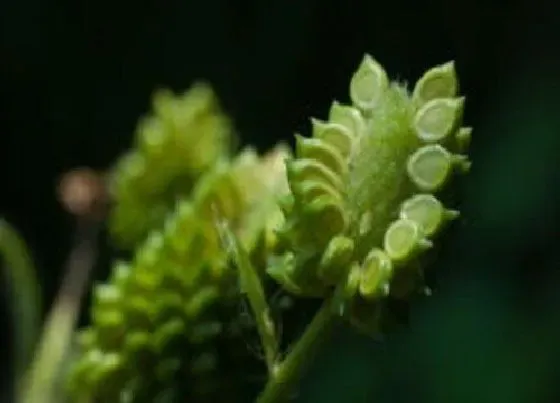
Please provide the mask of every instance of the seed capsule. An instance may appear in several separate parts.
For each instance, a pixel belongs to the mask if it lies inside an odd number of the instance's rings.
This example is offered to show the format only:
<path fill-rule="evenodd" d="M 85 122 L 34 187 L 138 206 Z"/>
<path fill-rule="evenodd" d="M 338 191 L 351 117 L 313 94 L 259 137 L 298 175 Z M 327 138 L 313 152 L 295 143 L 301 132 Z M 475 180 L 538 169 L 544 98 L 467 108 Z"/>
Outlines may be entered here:
<path fill-rule="evenodd" d="M 438 98 L 445 98 L 454 97 L 458 90 L 458 82 L 455 69 L 455 64 L 451 61 L 430 69 L 418 80 L 413 91 L 412 97 L 415 103 L 420 106 L 431 100 Z"/>
<path fill-rule="evenodd" d="M 365 127 L 365 122 L 359 110 L 350 106 L 343 105 L 336 101 L 334 101 L 331 106 L 329 113 L 329 122 L 339 124 L 347 128 L 354 138 L 355 137 L 361 136 Z"/>
<path fill-rule="evenodd" d="M 341 154 L 334 146 L 330 145 L 319 139 L 311 138 L 306 138 L 296 134 L 296 151 L 298 158 L 315 160 L 321 162 L 333 171 L 336 175 L 343 175 L 346 170 L 346 165 Z"/>
<path fill-rule="evenodd" d="M 347 267 L 351 260 L 354 249 L 354 242 L 349 238 L 342 236 L 334 236 L 327 246 L 319 264 L 319 277 L 326 283 L 324 284 L 332 285 L 336 284 L 348 269 Z"/>
<path fill-rule="evenodd" d="M 292 160 L 286 161 L 286 166 L 291 182 L 301 182 L 307 180 L 316 180 L 328 183 L 336 189 L 340 191 L 343 187 L 342 179 L 323 164 L 318 161 L 306 159 L 296 159 Z"/>
<path fill-rule="evenodd" d="M 453 133 L 462 117 L 464 106 L 464 97 L 459 98 L 438 98 L 427 102 L 418 110 L 415 116 L 413 125 L 418 137 L 425 142 L 440 142 Z"/>
<path fill-rule="evenodd" d="M 346 127 L 340 124 L 320 121 L 316 119 L 312 119 L 312 129 L 313 137 L 320 139 L 333 146 L 337 149 L 344 158 L 347 158 L 350 154 L 353 143 L 353 138 L 351 133 Z"/>
<path fill-rule="evenodd" d="M 365 55 L 358 69 L 352 77 L 350 84 L 350 98 L 355 106 L 364 111 L 369 111 L 375 108 L 382 97 L 386 89 L 389 85 L 389 81 L 386 73 L 382 66 L 369 55 Z"/>
<path fill-rule="evenodd" d="M 440 145 L 429 145 L 419 148 L 409 159 L 407 165 L 407 169 L 410 179 L 417 185 L 420 190 L 428 192 L 434 192 L 439 190 L 445 183 L 452 170 L 453 161 L 452 154 Z"/>
<path fill-rule="evenodd" d="M 398 264 L 403 263 L 413 258 L 420 252 L 430 247 L 432 243 L 424 238 L 419 226 L 412 220 L 399 219 L 391 224 L 385 234 L 384 241 L 384 250 L 392 261 Z"/>
<path fill-rule="evenodd" d="M 391 260 L 387 254 L 382 250 L 376 248 L 368 254 L 362 265 L 359 286 L 360 295 L 365 299 L 372 300 L 387 296 L 389 293 L 389 283 L 393 269 Z"/>
<path fill-rule="evenodd" d="M 456 218 L 459 213 L 455 211 L 446 209 L 436 197 L 430 194 L 419 194 L 405 201 L 401 207 L 400 214 L 400 218 L 410 220 L 416 222 L 420 227 L 424 234 L 429 237 L 434 235 L 446 221 Z"/>

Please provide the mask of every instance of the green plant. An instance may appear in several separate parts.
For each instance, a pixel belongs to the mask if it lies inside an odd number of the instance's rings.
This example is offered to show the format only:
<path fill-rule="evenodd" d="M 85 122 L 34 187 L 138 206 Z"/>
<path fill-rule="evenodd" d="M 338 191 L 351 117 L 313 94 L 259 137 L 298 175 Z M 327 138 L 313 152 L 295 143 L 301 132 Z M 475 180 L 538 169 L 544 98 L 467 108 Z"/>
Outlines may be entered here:
<path fill-rule="evenodd" d="M 124 402 L 183 401 L 247 401 L 253 395 L 243 387 L 248 367 L 267 373 L 266 385 L 256 400 L 262 403 L 285 401 L 329 332 L 340 320 L 372 336 L 386 332 L 391 321 L 391 300 L 410 301 L 415 295 L 425 293 L 424 270 L 443 227 L 459 213 L 448 208 L 445 188 L 455 174 L 468 171 L 470 164 L 465 155 L 472 129 L 461 126 L 465 98 L 460 96 L 453 62 L 429 69 L 409 92 L 405 85 L 390 81 L 380 64 L 366 54 L 350 82 L 350 106 L 334 101 L 325 120 L 311 119 L 311 137 L 296 136 L 295 153 L 283 145 L 262 156 L 248 147 L 233 154 L 234 135 L 230 123 L 221 113 L 208 86 L 198 85 L 179 98 L 162 91 L 154 96 L 154 114 L 143 120 L 137 132 L 136 147 L 120 160 L 111 173 L 109 226 L 115 243 L 133 250 L 131 261 L 115 261 L 108 281 L 94 286 L 90 326 L 77 332 L 78 349 L 71 361 L 64 390 L 76 402 L 120 401 Z M 269 296 L 279 290 L 297 299 L 321 299 L 322 306 L 304 331 L 285 352 Z M 263 353 L 263 360 L 250 353 L 243 338 L 257 334 Z M 238 311 L 240 302 L 247 301 L 254 320 L 244 321 Z"/>

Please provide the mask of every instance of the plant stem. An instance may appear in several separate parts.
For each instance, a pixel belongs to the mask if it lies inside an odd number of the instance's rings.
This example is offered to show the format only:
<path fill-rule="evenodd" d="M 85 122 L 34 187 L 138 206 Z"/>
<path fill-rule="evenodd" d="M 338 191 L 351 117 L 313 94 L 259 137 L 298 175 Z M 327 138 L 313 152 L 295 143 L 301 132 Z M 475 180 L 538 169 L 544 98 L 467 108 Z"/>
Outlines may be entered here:
<path fill-rule="evenodd" d="M 70 254 L 60 290 L 44 325 L 43 333 L 36 349 L 35 357 L 22 386 L 17 401 L 21 403 L 48 403 L 58 400 L 53 397 L 53 394 L 63 361 L 70 347 L 82 297 L 86 291 L 90 272 L 95 262 L 96 256 L 96 241 L 98 229 L 97 223 L 94 224 L 79 222 L 78 226 L 76 243 Z"/>
<path fill-rule="evenodd" d="M 329 337 L 336 324 L 339 317 L 334 310 L 334 298 L 332 297 L 325 301 L 301 337 L 296 343 L 293 348 L 283 361 L 277 365 L 276 371 L 272 373 L 263 391 L 257 399 L 257 403 L 276 403 L 288 401 L 290 394 L 322 345 Z"/>

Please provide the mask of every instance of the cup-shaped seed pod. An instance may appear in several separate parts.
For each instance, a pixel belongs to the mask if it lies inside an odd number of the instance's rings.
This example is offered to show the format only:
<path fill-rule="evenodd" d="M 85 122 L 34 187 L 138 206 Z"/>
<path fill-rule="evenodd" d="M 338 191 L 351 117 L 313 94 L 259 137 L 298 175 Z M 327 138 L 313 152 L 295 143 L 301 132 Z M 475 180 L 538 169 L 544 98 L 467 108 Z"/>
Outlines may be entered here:
<path fill-rule="evenodd" d="M 286 166 L 290 179 L 295 183 L 303 183 L 309 181 L 320 183 L 323 183 L 330 186 L 339 192 L 343 190 L 343 183 L 340 176 L 335 173 L 324 164 L 318 161 L 309 159 L 291 159 L 286 161 Z M 293 197 L 291 200 L 293 206 Z M 292 189 L 293 192 L 296 189 Z"/>
<path fill-rule="evenodd" d="M 375 108 L 381 102 L 385 89 L 389 86 L 389 81 L 386 73 L 380 64 L 369 55 L 365 55 L 358 69 L 351 79 L 350 86 L 350 97 L 354 105 L 361 110 L 366 112 Z"/>
<path fill-rule="evenodd" d="M 319 270 L 318 275 L 325 285 L 333 286 L 339 283 L 348 272 L 350 264 L 352 260 L 354 248 L 354 243 L 352 239 L 342 236 L 334 236 L 329 242 L 321 258 L 319 265 Z"/>
<path fill-rule="evenodd" d="M 339 191 L 331 185 L 320 180 L 316 181 L 312 180 L 304 181 L 293 185 L 293 192 L 299 196 L 299 200 L 303 203 L 310 203 L 319 198 L 322 197 L 336 203 L 340 203 L 342 202 Z"/>
<path fill-rule="evenodd" d="M 315 138 L 306 138 L 296 134 L 296 153 L 299 158 L 314 160 L 322 163 L 337 175 L 344 175 L 346 168 L 346 164 L 342 152 L 337 149 L 336 145 L 328 143 L 323 140 Z"/>
<path fill-rule="evenodd" d="M 458 82 L 455 69 L 455 63 L 451 61 L 429 69 L 417 82 L 414 88 L 412 96 L 413 101 L 419 106 L 420 106 L 432 100 L 437 99 L 454 97 L 458 90 Z"/>
<path fill-rule="evenodd" d="M 400 219 L 391 224 L 387 230 L 384 239 L 384 249 L 390 259 L 397 264 L 402 264 L 415 258 L 418 254 L 432 246 L 430 241 L 425 238 L 418 224 L 412 220 Z"/>
<path fill-rule="evenodd" d="M 464 107 L 464 97 L 459 98 L 439 98 L 433 99 L 424 104 L 416 113 L 414 120 L 414 128 L 418 136 L 422 141 L 429 142 L 440 142 L 455 132 L 460 121 L 461 121 Z"/>
<path fill-rule="evenodd" d="M 314 240 L 314 244 L 322 247 L 326 246 L 328 242 L 332 237 L 345 231 L 347 223 L 347 219 L 338 201 L 331 198 L 325 195 L 321 195 L 309 203 L 305 208 L 305 214 L 308 218 L 308 224 L 312 226 L 313 236 L 310 238 Z"/>
<path fill-rule="evenodd" d="M 269 259 L 267 267 L 267 274 L 272 278 L 286 290 L 292 294 L 305 297 L 321 297 L 327 294 L 329 287 L 318 281 L 313 270 L 314 266 L 298 262 L 291 251 L 280 256 L 274 256 Z"/>
<path fill-rule="evenodd" d="M 334 100 L 329 111 L 328 120 L 330 123 L 342 125 L 347 129 L 352 136 L 359 137 L 365 129 L 365 121 L 362 115 L 358 109 L 340 103 Z"/>
<path fill-rule="evenodd" d="M 420 148 L 409 158 L 407 166 L 408 175 L 411 180 L 421 191 L 428 192 L 436 192 L 442 189 L 452 172 L 455 166 L 462 170 L 468 170 L 469 164 L 465 157 L 453 155 L 443 147 L 439 145 L 429 145 Z"/>
<path fill-rule="evenodd" d="M 351 153 L 353 145 L 353 136 L 350 130 L 341 124 L 321 121 L 313 118 L 311 121 L 312 123 L 312 129 L 313 137 L 322 140 L 327 144 L 333 145 L 343 158 L 348 158 Z"/>
<path fill-rule="evenodd" d="M 447 222 L 455 218 L 459 215 L 458 211 L 446 209 L 440 201 L 434 196 L 430 194 L 418 194 L 407 200 L 402 205 L 400 211 L 400 218 L 407 220 L 413 221 L 418 225 L 425 236 L 430 237 L 434 236 L 442 227 Z"/>
<path fill-rule="evenodd" d="M 366 257 L 361 267 L 359 286 L 359 292 L 361 297 L 367 300 L 378 300 L 388 295 L 390 290 L 390 282 L 393 270 L 393 265 L 389 256 L 382 249 L 373 249 Z"/>
<path fill-rule="evenodd" d="M 343 302 L 347 304 L 351 302 L 359 292 L 360 283 L 362 274 L 362 269 L 358 263 L 353 263 L 350 267 L 348 274 L 345 279 L 343 291 Z M 344 312 L 341 312 L 342 315 Z M 341 307 L 342 309 L 345 307 Z"/>

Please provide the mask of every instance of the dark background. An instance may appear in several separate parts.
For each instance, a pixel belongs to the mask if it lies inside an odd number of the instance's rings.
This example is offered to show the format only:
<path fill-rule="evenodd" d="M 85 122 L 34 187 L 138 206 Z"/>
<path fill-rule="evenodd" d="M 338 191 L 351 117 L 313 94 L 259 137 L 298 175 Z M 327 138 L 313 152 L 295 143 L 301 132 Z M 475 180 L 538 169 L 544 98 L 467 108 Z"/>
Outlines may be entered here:
<path fill-rule="evenodd" d="M 344 1 L 340 0 L 262 1 L 88 1 L 3 0 L 0 4 L 0 213 L 20 229 L 34 253 L 44 290 L 45 310 L 53 300 L 72 238 L 72 221 L 56 202 L 55 185 L 61 174 L 78 165 L 104 169 L 129 146 L 137 119 L 148 110 L 150 93 L 160 85 L 183 91 L 197 78 L 210 80 L 246 143 L 253 143 L 264 149 L 279 140 L 290 140 L 297 129 L 307 133 L 309 116 L 324 117 L 332 98 L 346 100 L 349 77 L 366 51 L 380 61 L 393 78 L 413 82 L 427 68 L 454 58 L 467 103 L 466 122 L 475 128 L 471 155 L 474 163 L 472 172 L 461 185 L 463 219 L 450 232 L 434 271 L 435 296 L 414 306 L 408 330 L 392 334 L 385 343 L 371 342 L 349 331 L 340 332 L 303 385 L 299 397 L 303 401 L 342 402 L 531 402 L 560 401 L 553 386 L 560 376 L 560 229 L 560 115 L 559 111 L 560 61 L 557 53 L 560 16 L 537 1 L 494 2 L 482 1 Z M 94 276 L 102 279 L 106 270 L 101 266 Z M 3 304 L 3 323 L 10 318 Z M 2 339 L 10 340 L 7 327 Z"/>

